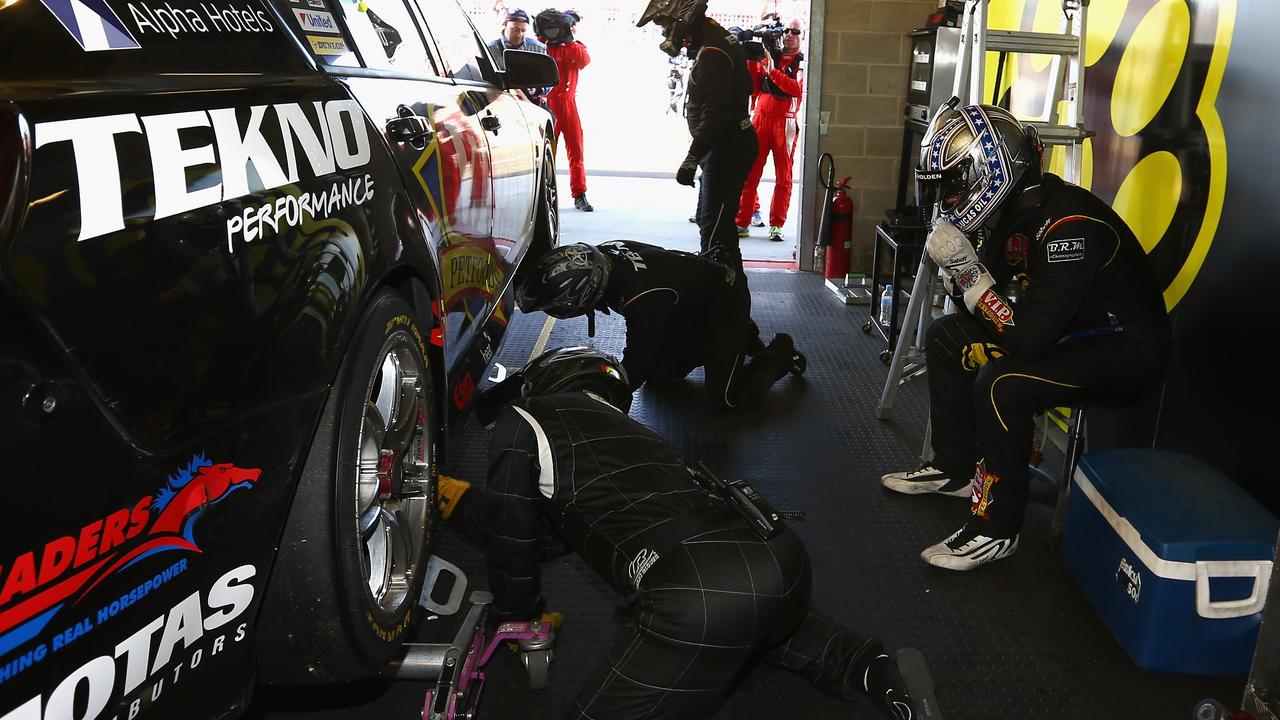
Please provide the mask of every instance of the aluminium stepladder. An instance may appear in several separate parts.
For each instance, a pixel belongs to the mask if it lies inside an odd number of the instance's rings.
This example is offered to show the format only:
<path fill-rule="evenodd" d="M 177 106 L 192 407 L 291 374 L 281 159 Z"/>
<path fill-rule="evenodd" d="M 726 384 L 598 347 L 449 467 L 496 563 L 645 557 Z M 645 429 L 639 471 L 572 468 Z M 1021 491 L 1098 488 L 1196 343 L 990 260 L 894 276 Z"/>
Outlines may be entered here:
<path fill-rule="evenodd" d="M 960 52 L 952 91 L 961 106 L 982 103 L 987 51 L 1051 55 L 1050 85 L 1045 97 L 1041 121 L 1026 121 L 1036 127 L 1045 146 L 1062 146 L 1065 152 L 1063 178 L 1074 185 L 1080 182 L 1084 139 L 1091 134 L 1083 127 L 1084 45 L 1088 0 L 1063 0 L 1058 33 L 992 30 L 987 28 L 987 0 L 967 0 L 963 16 Z M 939 270 L 925 251 L 921 258 L 879 403 L 878 416 L 882 420 L 890 417 L 898 386 L 923 370 L 924 356 L 923 352 L 924 336 L 933 311 L 930 297 Z M 1061 103 L 1061 125 L 1051 122 Z M 929 437 L 927 429 L 925 442 L 927 455 Z"/>

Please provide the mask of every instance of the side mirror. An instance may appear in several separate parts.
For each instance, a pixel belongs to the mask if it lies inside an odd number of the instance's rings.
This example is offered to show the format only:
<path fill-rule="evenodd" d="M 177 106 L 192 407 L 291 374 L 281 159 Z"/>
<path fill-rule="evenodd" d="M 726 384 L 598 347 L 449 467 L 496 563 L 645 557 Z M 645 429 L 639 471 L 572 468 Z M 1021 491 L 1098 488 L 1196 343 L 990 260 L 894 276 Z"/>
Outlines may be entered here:
<path fill-rule="evenodd" d="M 502 74 L 501 82 L 503 89 L 527 89 L 551 87 L 557 84 L 559 80 L 558 69 L 553 59 L 546 54 L 521 50 L 507 49 L 502 53 L 506 71 Z"/>

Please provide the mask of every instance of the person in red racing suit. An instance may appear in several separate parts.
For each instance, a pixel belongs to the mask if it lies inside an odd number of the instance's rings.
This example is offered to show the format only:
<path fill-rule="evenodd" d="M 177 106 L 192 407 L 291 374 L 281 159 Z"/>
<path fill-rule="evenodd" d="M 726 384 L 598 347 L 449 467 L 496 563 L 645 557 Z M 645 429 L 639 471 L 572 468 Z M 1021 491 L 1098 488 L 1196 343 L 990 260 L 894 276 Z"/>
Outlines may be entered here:
<path fill-rule="evenodd" d="M 554 128 L 556 142 L 563 135 L 570 171 L 570 188 L 576 209 L 588 212 L 595 210 L 586 197 L 587 186 L 583 152 L 583 131 L 576 100 L 579 72 L 590 63 L 590 55 L 586 46 L 578 40 L 547 45 L 547 54 L 553 58 L 559 71 L 560 80 L 545 97 L 548 107 L 555 119 Z"/>
<path fill-rule="evenodd" d="M 877 639 L 861 637 L 809 605 L 812 568 L 803 544 L 786 525 L 769 538 L 752 529 L 739 511 L 700 484 L 671 443 L 605 401 L 619 402 L 607 387 L 583 387 L 580 377 L 572 385 L 586 391 L 541 395 L 526 384 L 524 398 L 498 411 L 491 440 L 486 488 L 471 488 L 467 482 L 441 475 L 437 497 L 444 517 L 485 546 L 493 608 L 499 621 L 539 618 L 546 608 L 539 571 L 548 530 L 623 598 L 626 630 L 585 682 L 566 717 L 582 720 L 677 720 L 712 717 L 741 671 L 757 658 L 802 674 L 825 692 L 847 699 L 866 697 L 888 718 L 912 720 L 911 700 L 896 665 Z"/>
<path fill-rule="evenodd" d="M 794 18 L 788 22 L 780 53 L 765 52 L 762 60 L 749 62 L 748 67 L 759 94 L 754 106 L 752 121 L 758 140 L 758 152 L 744 185 L 735 222 L 740 237 L 746 233 L 759 206 L 757 198 L 758 188 L 767 156 L 772 155 L 775 173 L 775 183 L 769 214 L 769 240 L 783 241 L 782 227 L 786 221 L 792 188 L 792 167 L 799 134 L 798 113 L 804 88 L 803 54 L 799 51 L 803 31 L 800 19 Z"/>
<path fill-rule="evenodd" d="M 1032 445 L 1035 413 L 1051 407 L 1130 402 L 1163 377 L 1171 337 L 1162 297 L 1147 264 L 1143 249 L 1128 226 L 1106 203 L 1086 190 L 1040 172 L 1041 147 L 1035 134 L 1002 109 L 984 105 L 941 109 L 922 143 L 921 186 L 936 185 L 942 213 L 925 246 L 949 281 L 961 312 L 938 318 L 927 331 L 926 348 L 934 461 L 917 471 L 885 474 L 881 482 L 890 489 L 911 494 L 934 492 L 971 498 L 969 517 L 960 530 L 921 553 L 925 562 L 948 569 L 967 570 L 1015 552 L 1029 491 L 1028 454 Z M 1018 292 L 1017 302 L 1010 300 L 1009 286 Z M 981 239 L 976 251 L 969 238 Z"/>
<path fill-rule="evenodd" d="M 779 332 L 765 348 L 750 315 L 750 293 L 740 273 L 704 257 L 631 241 L 614 241 L 595 246 L 580 243 L 557 248 L 540 259 L 532 275 L 517 288 L 516 298 L 523 312 L 543 311 L 557 318 L 575 317 L 598 311 L 620 313 L 626 320 L 626 344 L 623 363 L 634 389 L 649 381 L 683 378 L 698 366 L 704 366 L 708 399 L 714 407 L 735 408 L 764 395 L 775 382 L 789 373 L 800 375 L 806 370 L 806 357 L 795 350 L 791 336 Z"/>

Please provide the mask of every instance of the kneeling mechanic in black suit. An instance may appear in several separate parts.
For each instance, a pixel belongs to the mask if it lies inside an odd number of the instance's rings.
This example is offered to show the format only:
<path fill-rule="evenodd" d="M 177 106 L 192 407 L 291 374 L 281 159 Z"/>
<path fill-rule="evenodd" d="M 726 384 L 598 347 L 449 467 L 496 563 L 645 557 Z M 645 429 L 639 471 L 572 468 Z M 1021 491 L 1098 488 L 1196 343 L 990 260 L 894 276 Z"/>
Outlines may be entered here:
<path fill-rule="evenodd" d="M 556 248 L 541 258 L 531 276 L 517 287 L 516 299 L 523 312 L 543 311 L 559 319 L 615 310 L 626 319 L 627 337 L 623 363 L 634 389 L 648 381 L 683 378 L 698 366 L 705 366 L 709 399 L 714 406 L 734 408 L 765 394 L 774 383 L 789 373 L 800 375 L 806 370 L 806 358 L 795 349 L 791 336 L 779 332 L 765 348 L 750 315 L 750 295 L 745 278 L 739 272 L 704 257 L 627 240 L 606 242 L 598 246 L 581 243 Z"/>
<path fill-rule="evenodd" d="M 896 664 L 878 640 L 860 637 L 809 606 L 811 565 L 802 542 L 779 520 L 770 532 L 757 528 L 724 492 L 707 489 L 669 442 L 625 414 L 631 400 L 630 386 L 612 358 L 584 347 L 549 351 L 485 394 L 481 415 L 513 398 L 496 413 L 486 489 L 441 475 L 438 498 L 443 516 L 484 542 L 495 612 L 499 621 L 538 618 L 545 609 L 539 569 L 547 526 L 607 584 L 626 597 L 627 630 L 581 688 L 569 718 L 607 720 L 708 718 L 718 710 L 735 678 L 757 657 L 802 674 L 822 690 L 845 699 L 865 695 L 888 718 L 912 720 L 912 704 Z"/>

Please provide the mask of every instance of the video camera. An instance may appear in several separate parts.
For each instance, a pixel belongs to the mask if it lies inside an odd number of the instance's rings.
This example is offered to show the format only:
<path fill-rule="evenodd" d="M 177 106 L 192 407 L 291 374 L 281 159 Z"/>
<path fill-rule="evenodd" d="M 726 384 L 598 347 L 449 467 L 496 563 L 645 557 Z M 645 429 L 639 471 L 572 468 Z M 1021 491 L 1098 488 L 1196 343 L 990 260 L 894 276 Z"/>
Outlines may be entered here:
<path fill-rule="evenodd" d="M 576 20 L 572 15 L 552 8 L 548 8 L 538 13 L 533 20 L 533 27 L 535 35 L 543 40 L 549 45 L 560 45 L 570 43 L 574 41 L 572 30 Z"/>
<path fill-rule="evenodd" d="M 766 51 L 776 54 L 782 52 L 782 38 L 786 33 L 786 28 L 781 21 L 775 19 L 758 25 L 750 29 L 737 29 L 736 36 L 743 46 L 747 60 L 756 61 L 763 59 Z"/>

